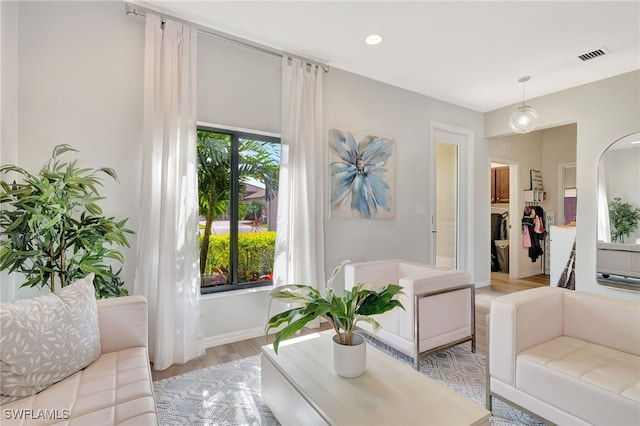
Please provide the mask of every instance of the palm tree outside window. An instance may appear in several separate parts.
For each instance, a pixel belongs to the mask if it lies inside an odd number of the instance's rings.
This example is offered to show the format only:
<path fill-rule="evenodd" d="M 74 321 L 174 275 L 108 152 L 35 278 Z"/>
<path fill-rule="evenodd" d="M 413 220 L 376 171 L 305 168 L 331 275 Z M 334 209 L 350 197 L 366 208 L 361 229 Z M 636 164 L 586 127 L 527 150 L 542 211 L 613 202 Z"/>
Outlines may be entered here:
<path fill-rule="evenodd" d="M 273 259 L 275 246 L 278 182 L 280 162 L 280 138 L 198 126 L 198 180 L 201 290 L 202 294 L 268 285 L 272 285 Z"/>

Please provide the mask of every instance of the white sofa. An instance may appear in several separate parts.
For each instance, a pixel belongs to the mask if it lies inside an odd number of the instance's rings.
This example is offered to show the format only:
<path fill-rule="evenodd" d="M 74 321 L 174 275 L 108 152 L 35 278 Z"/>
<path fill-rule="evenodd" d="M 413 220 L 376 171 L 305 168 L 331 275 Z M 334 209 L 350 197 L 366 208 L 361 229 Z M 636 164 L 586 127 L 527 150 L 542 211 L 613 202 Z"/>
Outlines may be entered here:
<path fill-rule="evenodd" d="M 420 357 L 467 341 L 472 341 L 472 349 L 475 353 L 475 316 L 474 287 L 469 273 L 451 269 L 394 259 L 346 264 L 345 269 L 345 289 L 349 290 L 359 283 L 365 283 L 375 290 L 390 283 L 402 285 L 404 294 L 399 299 L 406 310 L 396 309 L 375 317 L 382 327 L 375 337 L 413 358 L 415 368 L 418 369 Z M 360 322 L 359 327 L 368 333 L 373 334 L 372 327 L 367 323 Z"/>
<path fill-rule="evenodd" d="M 487 408 L 491 410 L 493 396 L 506 401 L 548 422 L 564 425 L 592 424 L 601 425 L 640 425 L 640 302 L 554 287 L 542 287 L 498 297 L 493 300 L 490 313 L 487 384 Z"/>
<path fill-rule="evenodd" d="M 68 425 L 158 425 L 147 346 L 148 336 L 146 300 L 141 296 L 128 296 L 97 301 L 101 351 L 102 355 L 94 362 L 87 367 L 38 393 L 0 406 L 2 414 L 2 425 L 49 425 L 53 424 Z"/>

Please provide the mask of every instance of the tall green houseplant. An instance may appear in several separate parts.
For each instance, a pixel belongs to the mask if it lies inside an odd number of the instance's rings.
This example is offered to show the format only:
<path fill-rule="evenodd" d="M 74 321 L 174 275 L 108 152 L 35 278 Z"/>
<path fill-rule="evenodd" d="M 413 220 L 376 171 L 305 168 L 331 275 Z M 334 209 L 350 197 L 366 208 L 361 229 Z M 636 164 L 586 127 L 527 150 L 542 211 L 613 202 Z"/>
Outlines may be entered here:
<path fill-rule="evenodd" d="M 76 159 L 68 163 L 60 158 L 63 154 L 78 151 L 66 144 L 55 146 L 52 156 L 37 175 L 15 165 L 2 165 L 0 169 L 0 269 L 22 273 L 27 280 L 20 287 L 48 287 L 53 293 L 58 285 L 62 287 L 91 273 L 95 274 L 94 285 L 99 298 L 128 295 L 119 276 L 121 268 L 116 271 L 112 265 L 125 262 L 122 253 L 112 246 L 129 247 L 127 235 L 134 232 L 125 227 L 126 219 L 121 220 L 105 216 L 98 203 L 105 198 L 97 193 L 104 176 L 118 181 L 115 170 L 105 167 L 97 169 L 79 168 Z M 22 181 L 18 183 L 4 181 L 8 174 L 18 174 Z"/>
<path fill-rule="evenodd" d="M 625 238 L 630 236 L 636 229 L 640 220 L 640 208 L 634 208 L 629 202 L 623 202 L 620 197 L 615 197 L 609 204 L 609 210 L 610 220 L 612 227 L 611 231 L 612 241 L 624 243 Z"/>

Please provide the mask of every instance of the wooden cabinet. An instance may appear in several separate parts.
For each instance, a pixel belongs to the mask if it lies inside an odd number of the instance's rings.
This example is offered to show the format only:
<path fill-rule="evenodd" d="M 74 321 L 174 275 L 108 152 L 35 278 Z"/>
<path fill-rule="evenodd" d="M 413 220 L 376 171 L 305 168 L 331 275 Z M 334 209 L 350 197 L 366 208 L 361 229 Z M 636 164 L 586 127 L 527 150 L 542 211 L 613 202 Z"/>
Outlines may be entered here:
<path fill-rule="evenodd" d="M 495 183 L 496 179 L 496 173 L 495 168 L 492 168 L 491 171 L 491 204 L 496 203 Z"/>
<path fill-rule="evenodd" d="M 509 166 L 504 166 L 500 167 L 495 167 L 491 169 L 491 203 L 509 203 Z"/>

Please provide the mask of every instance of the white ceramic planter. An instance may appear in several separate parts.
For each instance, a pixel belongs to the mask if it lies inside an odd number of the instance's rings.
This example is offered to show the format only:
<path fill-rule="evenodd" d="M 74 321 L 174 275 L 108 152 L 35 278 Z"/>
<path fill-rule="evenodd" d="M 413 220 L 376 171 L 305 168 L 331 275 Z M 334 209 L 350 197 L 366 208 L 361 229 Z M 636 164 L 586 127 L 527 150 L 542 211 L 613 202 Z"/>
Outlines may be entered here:
<path fill-rule="evenodd" d="M 342 377 L 349 378 L 357 377 L 363 374 L 366 368 L 366 345 L 364 337 L 357 334 L 353 334 L 353 341 L 351 346 L 338 344 L 338 335 L 333 336 L 332 350 L 333 364 L 336 374 Z"/>

